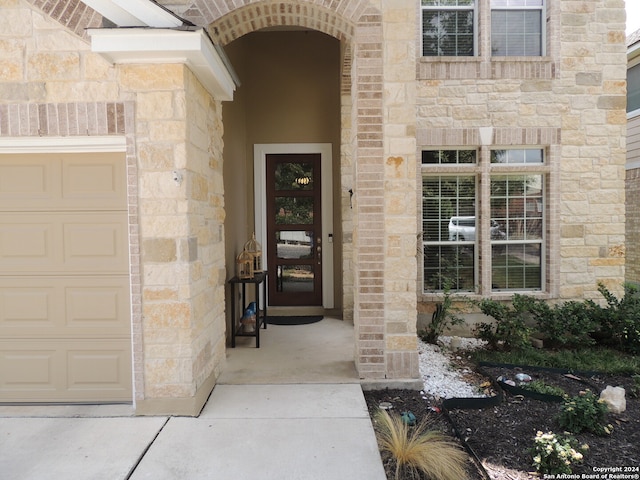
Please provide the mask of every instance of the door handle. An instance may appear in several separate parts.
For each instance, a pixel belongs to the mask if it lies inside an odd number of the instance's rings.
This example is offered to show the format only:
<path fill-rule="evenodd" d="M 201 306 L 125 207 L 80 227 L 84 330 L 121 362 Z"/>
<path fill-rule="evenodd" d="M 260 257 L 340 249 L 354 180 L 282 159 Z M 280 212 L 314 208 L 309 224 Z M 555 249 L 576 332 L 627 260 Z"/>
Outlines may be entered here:
<path fill-rule="evenodd" d="M 317 256 L 318 264 L 319 266 L 321 264 L 322 248 L 319 244 L 316 248 L 317 252 Z"/>

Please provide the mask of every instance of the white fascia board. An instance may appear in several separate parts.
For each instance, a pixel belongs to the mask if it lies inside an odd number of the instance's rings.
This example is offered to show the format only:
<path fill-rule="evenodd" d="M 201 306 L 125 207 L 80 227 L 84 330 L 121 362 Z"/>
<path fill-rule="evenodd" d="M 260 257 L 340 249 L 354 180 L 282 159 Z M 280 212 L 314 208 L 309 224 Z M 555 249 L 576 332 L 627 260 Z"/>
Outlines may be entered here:
<path fill-rule="evenodd" d="M 35 153 L 74 153 L 78 152 L 82 153 L 91 152 L 126 152 L 126 138 L 123 136 L 69 136 L 67 137 L 13 137 L 0 138 L 0 152 L 6 154 Z"/>
<path fill-rule="evenodd" d="M 159 28 L 173 28 L 181 26 L 184 21 L 156 4 L 148 0 L 83 0 L 84 3 L 118 26 L 124 26 L 128 27 L 139 26 L 147 26 Z"/>
<path fill-rule="evenodd" d="M 100 54 L 113 64 L 143 64 L 182 63 L 188 66 L 211 95 L 216 99 L 224 101 L 232 100 L 236 85 L 231 74 L 209 38 L 202 29 L 191 31 L 164 29 L 132 28 L 119 28 L 117 29 L 89 29 L 88 33 L 91 38 L 92 51 Z"/>

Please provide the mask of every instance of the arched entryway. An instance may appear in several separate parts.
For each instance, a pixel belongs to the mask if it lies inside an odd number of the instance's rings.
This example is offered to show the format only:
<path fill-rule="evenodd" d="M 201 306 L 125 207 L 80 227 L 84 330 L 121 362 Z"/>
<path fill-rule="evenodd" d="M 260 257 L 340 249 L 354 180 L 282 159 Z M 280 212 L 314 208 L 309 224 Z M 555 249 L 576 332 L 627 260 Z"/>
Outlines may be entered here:
<path fill-rule="evenodd" d="M 337 98 L 337 105 L 329 115 L 329 119 L 305 132 L 290 132 L 282 129 L 263 139 L 258 132 L 270 128 L 269 116 L 265 115 L 260 126 L 251 126 L 252 118 L 235 118 L 250 128 L 234 137 L 239 145 L 230 145 L 225 134 L 225 148 L 244 153 L 244 158 L 230 158 L 225 155 L 225 166 L 230 162 L 246 163 L 248 145 L 264 143 L 332 143 L 334 155 L 334 210 L 337 214 L 334 227 L 340 238 L 333 236 L 339 246 L 337 253 L 338 302 L 345 319 L 354 321 L 356 332 L 356 363 L 362 378 L 389 378 L 386 370 L 384 312 L 384 263 L 385 227 L 383 219 L 385 161 L 383 146 L 383 52 L 381 14 L 366 1 L 355 2 L 343 1 L 328 9 L 313 2 L 248 3 L 231 11 L 225 2 L 195 2 L 191 13 L 199 12 L 209 24 L 208 30 L 213 40 L 227 48 L 236 68 L 241 72 L 245 68 L 266 74 L 272 65 L 262 63 L 268 52 L 279 58 L 277 71 L 272 71 L 271 81 L 277 82 L 283 65 L 297 73 L 296 81 L 288 84 L 289 93 L 293 94 L 292 87 L 305 87 L 304 64 L 298 67 L 283 53 L 298 49 L 300 63 L 306 57 L 313 66 L 313 56 L 324 56 L 330 51 L 328 62 L 336 64 L 329 70 L 335 75 L 333 92 L 327 95 Z M 231 208 L 253 210 L 252 195 L 253 171 L 247 170 L 246 174 L 225 183 L 225 203 L 228 215 Z M 227 264 L 230 265 L 242 241 L 253 228 L 252 214 L 243 221 L 230 222 L 226 238 L 235 238 L 236 245 L 227 245 Z M 230 107 L 230 111 L 251 113 L 253 105 L 273 100 L 267 91 L 266 97 L 243 99 L 241 93 L 236 100 L 248 102 L 243 108 Z M 225 116 L 225 132 L 231 127 L 233 117 Z M 412 378 L 409 367 L 400 376 L 404 378 Z M 264 51 L 265 55 L 253 55 L 259 51 Z M 247 80 L 250 85 L 254 77 Z"/>
<path fill-rule="evenodd" d="M 227 264 L 232 266 L 234 256 L 240 253 L 247 238 L 254 232 L 263 249 L 263 265 L 268 271 L 268 305 L 290 313 L 306 308 L 342 310 L 342 232 L 340 202 L 340 41 L 316 31 L 289 28 L 285 30 L 262 30 L 244 35 L 224 48 L 241 82 L 232 101 L 223 105 L 224 143 L 225 221 Z"/>

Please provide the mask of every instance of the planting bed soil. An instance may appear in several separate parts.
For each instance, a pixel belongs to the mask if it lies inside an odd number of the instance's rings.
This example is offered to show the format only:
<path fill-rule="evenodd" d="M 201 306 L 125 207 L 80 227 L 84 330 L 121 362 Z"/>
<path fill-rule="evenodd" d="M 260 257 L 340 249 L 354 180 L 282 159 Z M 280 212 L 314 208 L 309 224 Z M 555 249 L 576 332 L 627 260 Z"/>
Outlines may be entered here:
<path fill-rule="evenodd" d="M 364 392 L 370 413 L 374 414 L 381 402 L 390 402 L 395 412 L 411 411 L 419 421 L 424 418 L 430 419 L 437 428 L 454 437 L 453 426 L 457 429 L 462 439 L 481 461 L 484 471 L 470 467 L 470 480 L 481 479 L 485 473 L 493 480 L 517 480 L 542 478 L 533 474 L 532 458 L 529 452 L 537 431 L 562 433 L 555 420 L 561 404 L 557 402 L 548 402 L 510 393 L 505 390 L 503 401 L 497 405 L 481 409 L 449 409 L 446 415 L 435 413 L 431 407 L 440 406 L 442 402 L 416 391 L 398 390 Z M 573 468 L 573 474 L 594 474 L 604 467 L 640 467 L 640 400 L 631 397 L 633 382 L 630 377 L 605 375 L 575 375 L 580 381 L 554 371 L 507 367 L 485 367 L 481 371 L 495 380 L 499 375 L 512 380 L 517 373 L 526 373 L 536 380 L 543 380 L 546 384 L 560 387 L 571 397 L 588 388 L 598 395 L 607 385 L 624 387 L 626 391 L 626 412 L 619 414 L 608 413 L 608 422 L 614 426 L 612 435 L 598 436 L 587 433 L 575 435 L 579 443 L 589 445 L 584 461 Z M 392 459 L 382 457 L 390 479 L 394 478 L 394 465 Z M 603 475 L 599 478 L 610 478 Z"/>

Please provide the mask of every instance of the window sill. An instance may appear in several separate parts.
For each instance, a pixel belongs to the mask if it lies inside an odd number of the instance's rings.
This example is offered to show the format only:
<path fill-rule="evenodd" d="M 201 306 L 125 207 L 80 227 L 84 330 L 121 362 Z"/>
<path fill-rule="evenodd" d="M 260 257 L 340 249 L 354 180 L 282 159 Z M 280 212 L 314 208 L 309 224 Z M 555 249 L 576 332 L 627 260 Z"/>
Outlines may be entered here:
<path fill-rule="evenodd" d="M 417 62 L 417 79 L 422 80 L 447 80 L 470 79 L 555 79 L 555 64 L 551 57 L 544 57 L 420 57 Z"/>
<path fill-rule="evenodd" d="M 545 56 L 494 56 L 490 57 L 490 62 L 518 62 L 541 63 L 548 63 L 552 62 L 552 58 Z"/>
<path fill-rule="evenodd" d="M 479 301 L 488 298 L 498 301 L 512 301 L 514 294 L 526 295 L 537 299 L 546 300 L 553 298 L 548 292 L 540 291 L 529 291 L 519 290 L 517 291 L 509 291 L 491 292 L 486 295 L 473 292 L 469 292 L 451 293 L 451 298 L 453 302 Z M 444 296 L 444 292 L 438 293 L 424 293 L 424 292 L 418 295 L 418 303 L 425 303 L 442 302 Z"/>

